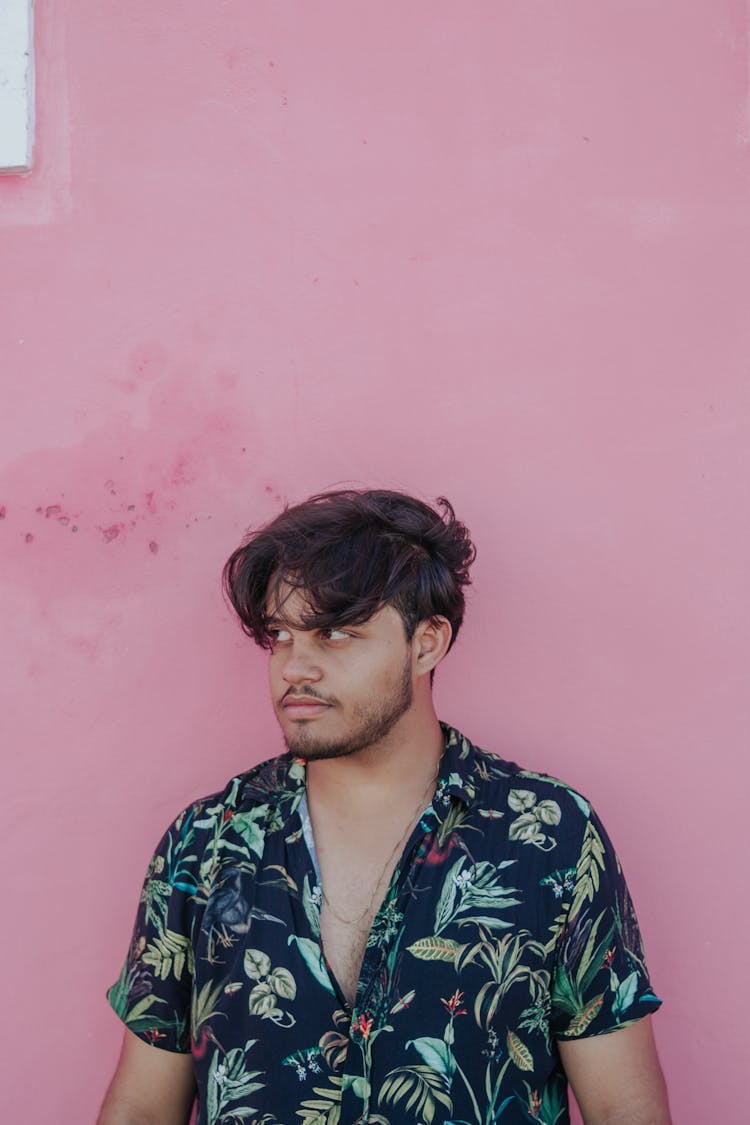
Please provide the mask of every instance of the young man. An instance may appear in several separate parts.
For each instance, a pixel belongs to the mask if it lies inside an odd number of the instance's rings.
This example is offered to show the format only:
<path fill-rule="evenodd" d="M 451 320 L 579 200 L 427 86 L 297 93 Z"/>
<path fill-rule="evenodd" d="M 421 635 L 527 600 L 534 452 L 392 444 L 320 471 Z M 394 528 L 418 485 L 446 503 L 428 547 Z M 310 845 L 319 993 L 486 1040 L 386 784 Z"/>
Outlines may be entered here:
<path fill-rule="evenodd" d="M 447 500 L 434 509 L 405 494 L 382 491 L 339 491 L 312 497 L 251 536 L 227 561 L 224 584 L 246 632 L 270 653 L 270 693 L 288 751 L 232 780 L 221 793 L 191 804 L 166 832 L 149 866 L 129 955 L 108 999 L 127 1027 L 121 1060 L 100 1116 L 100 1125 L 185 1125 L 197 1091 L 199 1125 L 477 1125 L 568 1122 L 567 1083 L 572 1084 L 587 1125 L 669 1125 L 667 1098 L 652 1039 L 650 1015 L 660 1004 L 649 985 L 635 914 L 616 856 L 589 802 L 565 785 L 483 752 L 436 717 L 431 694 L 432 674 L 459 634 L 474 547 Z"/>

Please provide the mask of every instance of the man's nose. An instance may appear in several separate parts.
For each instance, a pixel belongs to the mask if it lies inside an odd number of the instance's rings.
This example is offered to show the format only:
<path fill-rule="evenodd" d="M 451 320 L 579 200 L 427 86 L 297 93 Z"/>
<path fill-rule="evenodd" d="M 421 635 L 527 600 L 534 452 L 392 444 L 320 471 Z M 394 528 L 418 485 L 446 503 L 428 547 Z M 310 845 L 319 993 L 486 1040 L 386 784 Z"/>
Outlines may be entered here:
<path fill-rule="evenodd" d="M 309 682 L 316 682 L 320 680 L 322 672 L 314 657 L 314 653 L 303 643 L 295 643 L 287 653 L 282 670 L 283 679 L 291 685 Z"/>

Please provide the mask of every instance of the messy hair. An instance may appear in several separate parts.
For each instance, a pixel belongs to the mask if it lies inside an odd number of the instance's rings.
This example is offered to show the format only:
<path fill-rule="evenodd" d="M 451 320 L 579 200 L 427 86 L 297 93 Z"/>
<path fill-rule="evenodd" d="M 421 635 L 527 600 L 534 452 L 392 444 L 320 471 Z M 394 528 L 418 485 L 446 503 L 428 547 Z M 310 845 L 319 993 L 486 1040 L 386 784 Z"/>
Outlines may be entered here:
<path fill-rule="evenodd" d="M 439 497 L 435 508 L 407 494 L 398 491 L 345 489 L 320 493 L 295 506 L 285 508 L 275 519 L 249 534 L 241 546 L 231 554 L 223 570 L 224 589 L 246 633 L 263 648 L 270 649 L 272 642 L 268 618 L 283 616 L 283 606 L 277 604 L 282 583 L 287 594 L 297 589 L 303 593 L 306 607 L 301 623 L 304 628 L 319 629 L 362 624 L 385 606 L 396 608 L 403 620 L 408 641 L 421 621 L 446 617 L 452 628 L 451 646 L 455 641 L 465 613 L 464 591 L 476 553 L 467 529 L 456 517 L 450 501 Z"/>

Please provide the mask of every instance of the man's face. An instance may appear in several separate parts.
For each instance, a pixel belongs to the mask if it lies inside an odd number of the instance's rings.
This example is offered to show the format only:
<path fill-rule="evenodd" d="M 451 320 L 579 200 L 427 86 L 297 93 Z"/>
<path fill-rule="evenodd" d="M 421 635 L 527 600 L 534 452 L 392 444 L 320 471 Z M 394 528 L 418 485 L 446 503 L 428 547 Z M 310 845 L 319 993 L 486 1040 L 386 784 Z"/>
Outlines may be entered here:
<path fill-rule="evenodd" d="M 298 625 L 306 607 L 304 596 L 297 590 L 286 597 L 282 586 L 278 616 L 271 610 L 272 649 L 269 674 L 273 703 L 288 749 L 295 755 L 313 760 L 346 756 L 373 745 L 390 732 L 412 703 L 412 654 L 400 614 L 388 605 L 362 625 L 325 630 L 303 629 Z"/>

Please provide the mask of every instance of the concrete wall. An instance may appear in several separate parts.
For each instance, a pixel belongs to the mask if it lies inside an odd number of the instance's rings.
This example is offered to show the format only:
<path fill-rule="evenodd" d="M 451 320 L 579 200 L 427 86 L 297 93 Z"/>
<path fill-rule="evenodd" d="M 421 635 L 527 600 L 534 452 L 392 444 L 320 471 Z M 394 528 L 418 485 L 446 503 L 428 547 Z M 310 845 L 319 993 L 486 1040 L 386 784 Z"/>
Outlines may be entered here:
<path fill-rule="evenodd" d="M 748 753 L 748 325 L 750 144 L 747 5 L 739 0 L 636 2 L 317 3 L 37 0 L 37 141 L 32 175 L 0 179 L 1 468 L 3 804 L 3 1099 L 9 1119 L 43 1125 L 91 1122 L 114 1063 L 121 1030 L 102 996 L 124 957 L 144 866 L 157 837 L 181 805 L 281 747 L 266 695 L 264 660 L 232 622 L 219 594 L 219 569 L 245 529 L 312 491 L 341 482 L 403 487 L 428 498 L 445 493 L 472 529 L 480 552 L 466 629 L 435 683 L 441 713 L 482 745 L 576 783 L 596 804 L 617 844 L 640 912 L 655 986 L 666 1002 L 655 1023 L 679 1125 L 745 1121 Z"/>

